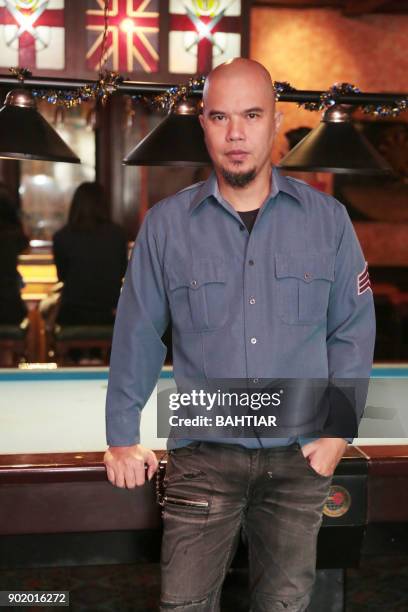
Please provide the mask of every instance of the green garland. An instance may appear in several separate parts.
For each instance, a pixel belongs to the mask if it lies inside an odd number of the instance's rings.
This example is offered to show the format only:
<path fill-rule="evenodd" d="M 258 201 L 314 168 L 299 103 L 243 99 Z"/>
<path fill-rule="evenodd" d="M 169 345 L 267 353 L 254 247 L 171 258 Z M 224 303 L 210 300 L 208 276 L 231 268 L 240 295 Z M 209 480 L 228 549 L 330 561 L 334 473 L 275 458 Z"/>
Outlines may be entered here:
<path fill-rule="evenodd" d="M 37 99 L 44 100 L 51 104 L 57 104 L 69 108 L 76 106 L 89 101 L 101 101 L 103 105 L 110 96 L 118 89 L 118 85 L 124 81 L 123 77 L 115 72 L 104 71 L 99 74 L 98 80 L 91 84 L 71 90 L 50 90 L 34 89 L 33 94 Z M 187 83 L 171 87 L 163 93 L 155 96 L 137 95 L 132 96 L 132 100 L 143 103 L 151 108 L 162 110 L 169 112 L 180 101 L 190 96 L 203 87 L 206 77 L 202 75 L 197 77 L 190 78 Z M 317 111 L 324 110 L 337 103 L 339 96 L 352 93 L 357 94 L 361 93 L 360 89 L 348 83 L 337 83 L 321 94 L 319 102 L 309 102 L 299 103 L 298 106 L 310 111 Z M 399 100 L 377 105 L 359 105 L 364 113 L 382 117 L 395 117 L 408 108 L 408 98 L 403 98 Z M 286 93 L 299 91 L 286 82 L 274 81 L 274 86 L 277 100 Z M 26 68 L 9 68 L 10 72 L 21 82 L 32 75 Z"/>

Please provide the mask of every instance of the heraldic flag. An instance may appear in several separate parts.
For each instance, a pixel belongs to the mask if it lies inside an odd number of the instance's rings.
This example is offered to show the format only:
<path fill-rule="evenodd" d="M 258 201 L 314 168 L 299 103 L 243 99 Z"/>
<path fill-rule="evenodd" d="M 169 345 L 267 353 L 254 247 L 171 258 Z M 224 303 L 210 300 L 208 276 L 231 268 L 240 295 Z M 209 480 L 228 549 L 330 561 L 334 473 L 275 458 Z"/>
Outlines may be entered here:
<path fill-rule="evenodd" d="M 0 0 L 0 66 L 10 67 L 15 66 L 25 67 L 31 69 L 44 69 L 63 70 L 65 65 L 64 12 L 64 0 Z"/>
<path fill-rule="evenodd" d="M 191 74 L 206 74 L 214 67 L 228 60 L 241 55 L 241 0 L 169 0 L 170 13 L 169 38 L 169 72 Z"/>
<path fill-rule="evenodd" d="M 158 47 L 159 43 L 159 12 L 158 8 L 159 0 L 111 0 L 108 16 L 108 30 L 106 46 L 107 68 L 122 73 L 133 72 L 157 72 L 159 63 Z M 88 42 L 87 61 L 88 67 L 93 70 L 98 70 L 103 39 L 104 21 L 104 0 L 88 0 L 86 15 L 86 25 Z"/>

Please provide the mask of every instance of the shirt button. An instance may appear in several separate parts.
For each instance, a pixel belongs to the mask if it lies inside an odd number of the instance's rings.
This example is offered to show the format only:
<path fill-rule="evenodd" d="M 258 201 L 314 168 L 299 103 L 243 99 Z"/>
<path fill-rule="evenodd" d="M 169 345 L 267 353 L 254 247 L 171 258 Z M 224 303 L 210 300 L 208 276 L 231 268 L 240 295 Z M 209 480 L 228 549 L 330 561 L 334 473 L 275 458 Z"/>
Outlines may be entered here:
<path fill-rule="evenodd" d="M 240 231 L 244 231 L 245 227 L 242 225 L 239 226 Z"/>
<path fill-rule="evenodd" d="M 252 337 L 250 341 L 251 341 L 252 344 L 256 344 L 257 340 L 257 339 L 256 337 Z"/>
<path fill-rule="evenodd" d="M 309 272 L 305 272 L 304 274 L 304 278 L 305 280 L 309 280 L 311 278 L 311 274 Z"/>
<path fill-rule="evenodd" d="M 191 286 L 194 287 L 198 286 L 197 285 L 197 281 L 196 280 L 192 280 L 191 282 Z"/>
<path fill-rule="evenodd" d="M 256 302 L 255 298 L 254 297 L 250 297 L 249 302 L 251 304 L 255 304 Z"/>
<path fill-rule="evenodd" d="M 248 262 L 248 264 L 252 266 L 253 264 L 254 266 L 254 260 L 250 259 Z"/>
<path fill-rule="evenodd" d="M 257 384 L 259 381 L 259 379 L 257 378 L 253 378 L 253 383 Z"/>

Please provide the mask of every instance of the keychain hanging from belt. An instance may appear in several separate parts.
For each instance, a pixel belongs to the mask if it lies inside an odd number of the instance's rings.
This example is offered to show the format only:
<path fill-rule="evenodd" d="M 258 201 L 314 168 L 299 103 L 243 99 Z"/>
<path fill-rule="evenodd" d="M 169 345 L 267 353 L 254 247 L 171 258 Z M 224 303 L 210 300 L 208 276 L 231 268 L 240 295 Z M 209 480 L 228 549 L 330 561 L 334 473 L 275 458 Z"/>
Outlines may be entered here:
<path fill-rule="evenodd" d="M 167 457 L 168 455 L 167 452 L 159 459 L 158 468 L 156 474 L 156 503 L 162 507 L 164 506 L 165 484 L 165 478 L 167 463 Z"/>

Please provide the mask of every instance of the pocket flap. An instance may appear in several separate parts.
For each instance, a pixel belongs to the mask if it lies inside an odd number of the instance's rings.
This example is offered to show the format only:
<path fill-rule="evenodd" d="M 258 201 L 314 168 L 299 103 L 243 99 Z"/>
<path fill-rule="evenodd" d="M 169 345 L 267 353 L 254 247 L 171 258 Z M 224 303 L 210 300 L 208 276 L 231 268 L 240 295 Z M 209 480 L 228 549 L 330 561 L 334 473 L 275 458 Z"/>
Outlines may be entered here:
<path fill-rule="evenodd" d="M 306 282 L 310 282 L 316 279 L 322 279 L 330 281 L 334 281 L 335 255 L 331 253 L 297 254 L 275 253 L 276 275 L 277 278 L 295 277 Z"/>
<path fill-rule="evenodd" d="M 193 261 L 190 274 L 188 270 L 177 269 L 173 268 L 168 271 L 169 281 L 169 289 L 172 290 L 181 287 L 189 287 L 194 290 L 198 289 L 204 284 L 217 282 L 222 283 L 226 283 L 225 266 L 223 260 L 219 259 L 200 259 L 200 260 Z"/>

